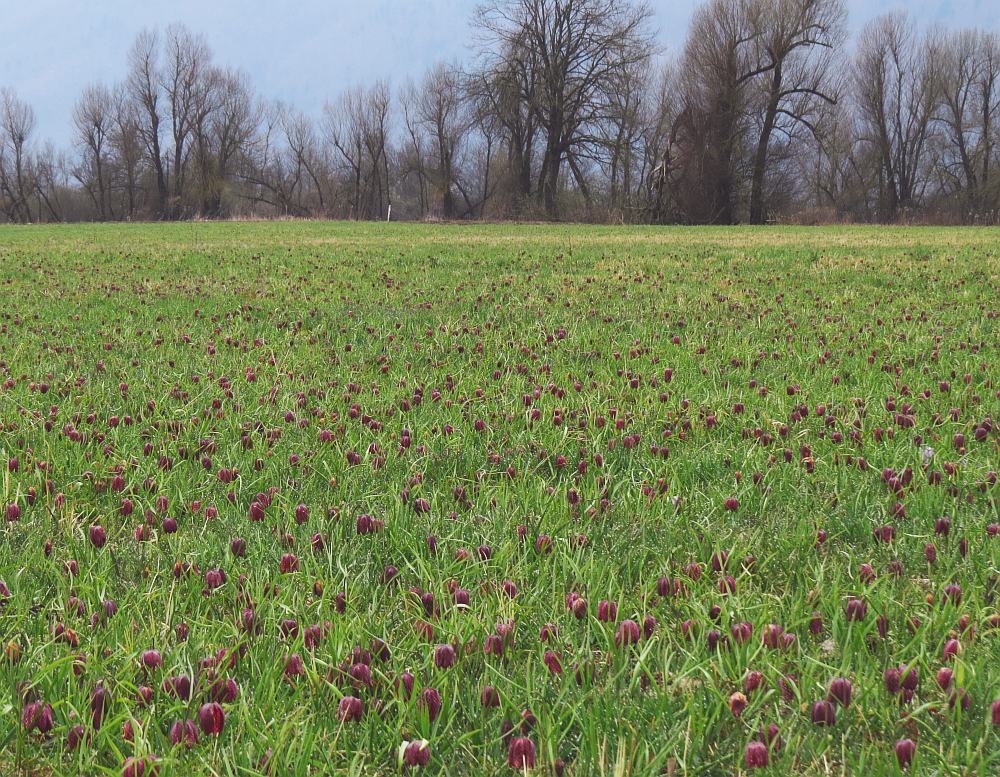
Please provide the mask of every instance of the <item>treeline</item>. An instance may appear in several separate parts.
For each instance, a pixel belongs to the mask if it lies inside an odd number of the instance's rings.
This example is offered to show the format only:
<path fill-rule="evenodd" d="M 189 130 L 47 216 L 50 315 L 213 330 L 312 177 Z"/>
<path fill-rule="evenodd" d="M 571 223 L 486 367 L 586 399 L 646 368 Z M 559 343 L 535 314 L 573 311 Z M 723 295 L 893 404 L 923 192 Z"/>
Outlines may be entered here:
<path fill-rule="evenodd" d="M 651 7 L 626 0 L 491 0 L 476 10 L 472 24 L 478 53 L 467 64 L 438 64 L 417 81 L 395 88 L 383 82 L 354 87 L 324 105 L 320 118 L 258 95 L 244 73 L 216 63 L 205 39 L 182 26 L 140 33 L 132 45 L 121 83 L 87 87 L 72 109 L 74 144 L 65 150 L 38 141 L 32 108 L 8 88 L 0 93 L 0 218 L 13 222 L 256 217 L 318 217 L 364 219 L 393 219 L 568 219 L 586 221 L 712 224 L 819 221 L 996 223 L 1000 218 L 1000 36 L 979 30 L 919 29 L 904 12 L 877 17 L 848 42 L 844 0 L 709 0 L 696 12 L 682 53 L 666 63 L 656 47 Z"/>

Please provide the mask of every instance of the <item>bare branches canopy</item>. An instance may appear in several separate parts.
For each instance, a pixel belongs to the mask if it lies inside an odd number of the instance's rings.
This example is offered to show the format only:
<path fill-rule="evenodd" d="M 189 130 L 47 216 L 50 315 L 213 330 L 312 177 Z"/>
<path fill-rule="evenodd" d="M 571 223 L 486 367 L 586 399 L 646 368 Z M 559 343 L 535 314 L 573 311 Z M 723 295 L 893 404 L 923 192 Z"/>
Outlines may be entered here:
<path fill-rule="evenodd" d="M 1000 36 L 979 30 L 921 30 L 903 11 L 874 18 L 851 43 L 847 40 L 845 0 L 705 0 L 693 16 L 685 47 L 673 58 L 658 49 L 655 13 L 644 0 L 484 0 L 473 12 L 475 51 L 467 63 L 440 63 L 402 85 L 377 82 L 349 87 L 320 106 L 293 107 L 258 95 L 246 74 L 217 62 L 205 38 L 181 24 L 136 35 L 118 84 L 90 84 L 72 107 L 72 144 L 63 152 L 39 140 L 33 108 L 10 89 L 0 89 L 0 219 L 11 222 L 292 216 L 373 219 L 551 219 L 665 223 L 702 223 L 931 220 L 940 222 L 995 223 L 1000 217 Z"/>

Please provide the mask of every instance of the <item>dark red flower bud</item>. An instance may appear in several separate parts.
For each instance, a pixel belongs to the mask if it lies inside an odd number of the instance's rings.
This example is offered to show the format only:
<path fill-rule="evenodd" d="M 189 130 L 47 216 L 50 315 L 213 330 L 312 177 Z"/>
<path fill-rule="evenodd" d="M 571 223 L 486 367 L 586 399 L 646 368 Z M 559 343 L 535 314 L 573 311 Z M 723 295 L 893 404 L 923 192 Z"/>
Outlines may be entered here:
<path fill-rule="evenodd" d="M 884 671 L 883 677 L 884 681 L 884 685 L 887 692 L 893 695 L 898 694 L 901 689 L 901 683 L 902 673 L 900 669 L 895 667 L 890 667 Z"/>
<path fill-rule="evenodd" d="M 846 678 L 839 677 L 834 679 L 831 683 L 829 691 L 829 699 L 838 703 L 845 708 L 850 706 L 852 695 L 852 683 Z"/>
<path fill-rule="evenodd" d="M 521 771 L 528 769 L 533 769 L 535 765 L 536 749 L 534 742 L 530 738 L 524 737 L 516 737 L 512 739 L 508 748 L 508 767 Z"/>
<path fill-rule="evenodd" d="M 617 619 L 617 605 L 614 601 L 602 600 L 598 604 L 598 620 L 604 622 L 615 622 Z"/>
<path fill-rule="evenodd" d="M 406 742 L 402 748 L 402 761 L 405 766 L 413 768 L 426 766 L 429 762 L 430 758 L 430 751 L 428 742 L 425 740 Z"/>
<path fill-rule="evenodd" d="M 415 679 L 413 675 L 409 672 L 404 671 L 397 679 L 395 683 L 397 689 L 401 694 L 403 698 L 408 700 L 412 695 Z"/>
<path fill-rule="evenodd" d="M 895 746 L 895 752 L 898 764 L 902 768 L 906 768 L 912 763 L 916 748 L 916 743 L 909 738 L 898 740 Z"/>
<path fill-rule="evenodd" d="M 769 624 L 764 627 L 762 634 L 762 642 L 767 648 L 776 649 L 781 646 L 781 638 L 783 633 L 783 629 L 780 625 L 774 624 Z"/>
<path fill-rule="evenodd" d="M 26 731 L 36 730 L 41 734 L 46 734 L 52 729 L 54 724 L 52 707 L 42 702 L 31 702 L 24 706 L 22 714 L 22 723 Z"/>
<path fill-rule="evenodd" d="M 106 533 L 104 527 L 98 524 L 90 527 L 89 532 L 89 539 L 94 547 L 100 549 L 106 544 Z"/>
<path fill-rule="evenodd" d="M 198 718 L 202 731 L 207 735 L 218 735 L 222 733 L 225 722 L 225 712 L 220 704 L 213 702 L 209 702 L 201 706 L 198 713 Z"/>
<path fill-rule="evenodd" d="M 345 696 L 341 698 L 338 707 L 338 717 L 341 722 L 356 722 L 362 720 L 362 715 L 363 707 L 361 699 L 353 696 Z"/>
<path fill-rule="evenodd" d="M 233 703 L 239 697 L 239 687 L 235 680 L 231 678 L 227 678 L 223 680 L 218 680 L 212 684 L 209 690 L 211 700 L 220 703 Z"/>
<path fill-rule="evenodd" d="M 67 748 L 70 752 L 74 750 L 85 740 L 85 731 L 83 726 L 78 724 L 71 727 L 67 733 Z"/>
<path fill-rule="evenodd" d="M 767 768 L 769 761 L 769 752 L 767 747 L 763 742 L 753 741 L 746 744 L 744 761 L 745 767 L 749 770 L 759 768 Z"/>
<path fill-rule="evenodd" d="M 621 622 L 616 637 L 616 644 L 623 645 L 635 644 L 639 642 L 641 633 L 639 624 L 632 620 L 626 619 Z"/>
<path fill-rule="evenodd" d="M 749 695 L 759 688 L 763 682 L 763 674 L 758 671 L 749 671 L 744 679 L 744 692 Z"/>
<path fill-rule="evenodd" d="M 157 764 L 157 758 L 152 755 L 141 757 L 129 756 L 123 764 L 122 777 L 155 777 L 159 772 Z"/>
<path fill-rule="evenodd" d="M 166 678 L 163 683 L 163 691 L 170 695 L 185 701 L 189 700 L 191 696 L 191 679 L 185 674 L 180 674 L 175 676 L 171 675 Z"/>
<path fill-rule="evenodd" d="M 369 664 L 358 662 L 351 665 L 348 674 L 354 687 L 359 689 L 372 687 L 373 680 Z"/>
<path fill-rule="evenodd" d="M 783 742 L 780 734 L 780 730 L 777 725 L 772 723 L 762 728 L 759 734 L 759 739 L 766 744 L 771 752 L 777 752 L 782 748 Z"/>
<path fill-rule="evenodd" d="M 425 688 L 421 693 L 418 702 L 418 708 L 422 711 L 426 711 L 429 721 L 433 722 L 437 719 L 442 707 L 442 701 L 440 695 L 436 689 L 432 688 Z"/>
<path fill-rule="evenodd" d="M 749 641 L 752 636 L 753 630 L 752 624 L 748 622 L 742 622 L 733 625 L 731 628 L 731 632 L 734 642 L 738 644 L 744 644 Z"/>
<path fill-rule="evenodd" d="M 824 726 L 831 726 L 835 725 L 836 719 L 836 709 L 834 704 L 827 700 L 822 700 L 814 703 L 811 709 L 811 720 L 815 725 Z"/>
<path fill-rule="evenodd" d="M 863 600 L 851 597 L 848 601 L 845 609 L 848 621 L 861 621 L 866 617 L 867 611 L 867 604 Z"/>
<path fill-rule="evenodd" d="M 298 654 L 291 654 L 287 659 L 284 671 L 285 677 L 289 679 L 304 675 L 305 671 L 302 659 Z"/>
<path fill-rule="evenodd" d="M 176 747 L 182 744 L 189 748 L 196 746 L 199 741 L 199 737 L 196 725 L 193 720 L 188 719 L 177 721 L 170 727 L 169 736 L 171 744 Z"/>
<path fill-rule="evenodd" d="M 450 644 L 442 644 L 436 646 L 434 650 L 434 662 L 436 667 L 441 668 L 449 668 L 453 666 L 456 660 L 456 652 Z"/>
<path fill-rule="evenodd" d="M 481 705 L 485 708 L 490 708 L 499 707 L 501 703 L 500 695 L 496 688 L 490 685 L 483 686 L 481 693 Z"/>
<path fill-rule="evenodd" d="M 162 658 L 157 650 L 146 650 L 142 655 L 142 663 L 144 667 L 150 669 L 162 667 Z"/>
<path fill-rule="evenodd" d="M 103 684 L 98 684 L 92 692 L 91 697 L 92 726 L 95 731 L 100 729 L 104 719 L 111 707 L 111 699 L 110 695 Z"/>

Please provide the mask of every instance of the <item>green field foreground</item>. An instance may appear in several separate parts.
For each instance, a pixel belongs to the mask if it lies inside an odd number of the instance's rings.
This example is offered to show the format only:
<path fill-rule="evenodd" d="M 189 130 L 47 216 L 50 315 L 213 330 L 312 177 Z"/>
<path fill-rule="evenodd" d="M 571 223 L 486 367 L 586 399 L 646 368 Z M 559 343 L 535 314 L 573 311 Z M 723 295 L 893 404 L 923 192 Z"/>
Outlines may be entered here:
<path fill-rule="evenodd" d="M 683 228 L 282 222 L 0 228 L 0 483 L 0 775 L 180 775 L 561 774 L 570 775 L 899 774 L 1000 774 L 1000 229 L 904 228 Z"/>

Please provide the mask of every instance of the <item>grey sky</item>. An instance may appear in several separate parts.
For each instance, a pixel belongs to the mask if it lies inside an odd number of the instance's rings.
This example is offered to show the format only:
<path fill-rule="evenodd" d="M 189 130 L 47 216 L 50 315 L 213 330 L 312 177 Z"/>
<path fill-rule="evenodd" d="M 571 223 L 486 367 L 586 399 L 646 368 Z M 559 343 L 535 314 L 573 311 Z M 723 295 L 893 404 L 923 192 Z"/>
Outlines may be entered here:
<path fill-rule="evenodd" d="M 74 100 L 88 83 L 99 81 L 110 84 L 124 77 L 127 50 L 139 30 L 180 21 L 207 37 L 217 61 L 246 70 L 260 94 L 282 99 L 315 116 L 325 102 L 350 84 L 388 77 L 397 86 L 438 59 L 453 60 L 467 58 L 472 31 L 468 20 L 478 0 L 139 0 L 0 0 L 4 42 L 0 50 L 0 86 L 11 86 L 37 110 L 39 136 L 65 146 L 71 141 L 70 114 Z M 999 30 L 997 0 L 849 0 L 851 30 L 856 30 L 871 16 L 905 5 L 921 24 L 976 25 Z M 668 51 L 679 49 L 697 0 L 652 0 L 661 40 Z"/>

